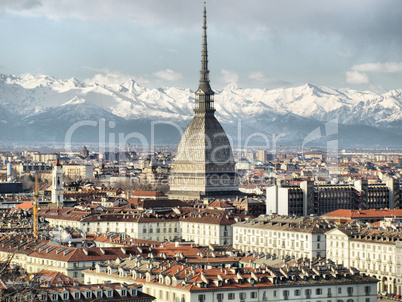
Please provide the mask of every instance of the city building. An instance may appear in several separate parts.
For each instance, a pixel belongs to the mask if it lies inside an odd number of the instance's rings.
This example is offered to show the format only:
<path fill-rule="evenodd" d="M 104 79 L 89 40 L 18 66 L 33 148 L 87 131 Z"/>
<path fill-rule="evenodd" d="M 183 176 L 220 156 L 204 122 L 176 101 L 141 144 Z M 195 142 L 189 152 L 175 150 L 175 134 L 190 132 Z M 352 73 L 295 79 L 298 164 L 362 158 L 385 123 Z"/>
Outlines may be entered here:
<path fill-rule="evenodd" d="M 140 239 L 158 241 L 182 239 L 204 245 L 212 244 L 229 245 L 233 243 L 233 234 L 232 225 L 241 220 L 242 215 L 233 214 L 224 210 L 217 210 L 184 208 L 176 209 L 163 213 L 91 213 L 91 211 L 80 210 L 72 208 L 44 208 L 39 211 L 38 215 L 42 220 L 46 220 L 50 226 L 58 226 L 75 228 L 89 234 L 99 233 L 103 234 L 112 233 L 121 233 L 136 239 Z"/>
<path fill-rule="evenodd" d="M 402 234 L 397 231 L 393 231 L 370 229 L 363 226 L 359 223 L 352 224 L 344 228 L 335 228 L 326 232 L 327 244 L 327 257 L 337 263 L 349 267 L 354 267 L 363 273 L 375 277 L 379 280 L 378 289 L 378 293 L 387 293 L 395 295 L 401 295 L 401 284 L 397 284 L 397 269 L 401 263 L 398 264 L 396 255 L 397 245 L 402 239 Z"/>
<path fill-rule="evenodd" d="M 40 171 L 38 172 L 47 171 L 51 171 L 53 167 L 44 163 L 21 163 L 13 166 L 13 167 L 19 176 L 21 176 L 25 174 L 23 173 L 33 172 Z"/>
<path fill-rule="evenodd" d="M 400 195 L 399 180 L 395 178 L 387 178 L 384 183 L 369 184 L 367 180 L 358 180 L 351 184 L 316 184 L 312 181 L 302 181 L 298 185 L 272 186 L 267 188 L 266 202 L 267 204 L 267 214 L 292 215 L 305 215 L 316 214 L 320 215 L 340 209 L 370 209 L 399 208 L 400 200 Z"/>
<path fill-rule="evenodd" d="M 144 263 L 134 258 L 136 265 L 130 266 L 113 263 L 98 265 L 94 268 L 84 271 L 85 283 L 104 282 L 134 282 L 142 285 L 144 292 L 155 297 L 157 302 L 178 301 L 182 302 L 233 301 L 237 302 L 254 301 L 317 301 L 372 302 L 377 301 L 377 294 L 376 289 L 377 279 L 362 275 L 355 269 L 349 269 L 341 266 L 317 261 L 313 264 L 309 261 L 301 262 L 290 266 L 254 268 L 250 267 L 227 267 L 203 269 L 186 264 L 163 262 L 156 262 L 149 259 Z"/>
<path fill-rule="evenodd" d="M 233 247 L 240 250 L 267 254 L 276 257 L 291 257 L 296 259 L 301 258 L 325 257 L 326 253 L 326 238 L 325 233 L 335 225 L 326 221 L 318 217 L 274 216 L 272 215 L 268 216 L 262 215 L 255 219 L 247 219 L 232 226 L 233 230 Z"/>
<path fill-rule="evenodd" d="M 24 301 L 78 301 L 119 301 L 142 302 L 151 302 L 155 300 L 155 298 L 140 291 L 137 285 L 133 284 L 128 285 L 126 284 L 113 283 L 85 285 L 80 284 L 60 286 L 46 286 L 36 287 L 34 283 L 26 283 L 21 291 L 17 289 L 22 286 L 19 284 L 10 284 L 9 288 L 0 287 L 0 295 L 3 297 L 7 297 L 3 301 L 11 302 Z"/>
<path fill-rule="evenodd" d="M 84 146 L 80 153 L 80 156 L 84 158 L 87 158 L 89 156 L 89 152 L 86 146 Z"/>
<path fill-rule="evenodd" d="M 183 215 L 180 219 L 181 238 L 187 241 L 192 241 L 197 244 L 204 245 L 214 244 L 223 245 L 233 245 L 233 230 L 232 226 L 237 222 L 241 221 L 240 217 L 229 212 L 221 210 L 213 210 L 209 209 L 207 210 L 193 211 L 186 215 Z"/>
<path fill-rule="evenodd" d="M 263 163 L 267 161 L 267 151 L 265 150 L 258 150 L 256 153 L 256 160 L 263 162 Z"/>
<path fill-rule="evenodd" d="M 93 177 L 93 167 L 90 165 L 76 165 L 70 164 L 68 165 L 63 165 L 63 173 L 64 177 L 71 180 L 84 179 L 92 179 Z"/>
<path fill-rule="evenodd" d="M 15 236 L 2 235 L 0 238 L 0 258 L 7 260 L 10 259 L 11 263 L 19 266 L 29 273 L 35 273 L 44 270 L 54 271 L 62 273 L 81 282 L 83 281 L 83 276 L 82 271 L 88 268 L 93 267 L 98 263 L 119 258 L 125 258 L 137 252 L 136 247 L 81 247 L 79 248 L 49 244 L 47 240 L 42 239 L 38 240 L 29 237 L 25 235 L 13 235 Z"/>
<path fill-rule="evenodd" d="M 229 140 L 224 130 L 214 115 L 215 110 L 214 105 L 214 93 L 211 88 L 209 81 L 207 42 L 206 10 L 204 10 L 202 47 L 202 65 L 200 73 L 201 76 L 199 86 L 195 94 L 195 115 L 185 131 L 177 148 L 175 159 L 173 163 L 169 182 L 170 188 L 169 197 L 180 199 L 198 199 L 203 197 L 232 196 L 238 193 L 238 182 L 235 167 L 234 158 Z"/>
<path fill-rule="evenodd" d="M 56 153 L 39 153 L 35 154 L 32 154 L 32 161 L 35 162 L 45 162 L 43 163 L 53 162 L 58 158 L 58 154 Z"/>

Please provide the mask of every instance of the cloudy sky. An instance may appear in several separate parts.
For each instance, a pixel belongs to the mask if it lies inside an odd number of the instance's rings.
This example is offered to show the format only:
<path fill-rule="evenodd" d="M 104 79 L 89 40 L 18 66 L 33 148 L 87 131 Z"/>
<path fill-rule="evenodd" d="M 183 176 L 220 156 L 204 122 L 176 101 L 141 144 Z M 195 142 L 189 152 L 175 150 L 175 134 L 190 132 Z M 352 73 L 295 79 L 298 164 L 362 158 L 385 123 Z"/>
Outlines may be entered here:
<path fill-rule="evenodd" d="M 208 20 L 208 41 L 212 88 L 222 88 L 230 83 L 236 83 L 240 87 L 272 88 L 303 85 L 309 83 L 337 88 L 365 89 L 380 92 L 402 87 L 402 1 L 380 0 L 301 0 L 283 0 L 279 1 L 263 0 L 213 0 L 207 2 Z M 175 86 L 196 89 L 199 75 L 201 46 L 203 1 L 194 0 L 24 0 L 0 0 L 0 74 L 20 74 L 24 73 L 47 74 L 62 79 L 75 77 L 81 80 L 91 79 L 99 82 L 123 82 L 130 78 L 147 87 Z"/>

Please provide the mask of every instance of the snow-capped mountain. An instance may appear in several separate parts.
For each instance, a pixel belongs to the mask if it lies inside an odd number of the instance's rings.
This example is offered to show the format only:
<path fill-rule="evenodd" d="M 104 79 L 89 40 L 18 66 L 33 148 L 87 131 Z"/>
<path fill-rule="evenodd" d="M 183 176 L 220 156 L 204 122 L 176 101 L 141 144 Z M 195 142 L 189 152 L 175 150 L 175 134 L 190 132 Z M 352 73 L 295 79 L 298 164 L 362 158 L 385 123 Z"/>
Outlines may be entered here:
<path fill-rule="evenodd" d="M 78 141 L 93 141 L 98 139 L 99 127 L 105 127 L 107 133 L 141 133 L 149 140 L 151 133 L 157 134 L 156 142 L 177 143 L 181 133 L 193 115 L 194 92 L 188 89 L 170 87 L 154 89 L 142 87 L 132 80 L 119 84 L 102 85 L 78 80 L 74 78 L 63 80 L 44 75 L 34 76 L 29 73 L 17 76 L 0 75 L 0 124 L 1 128 L 0 139 L 7 141 L 63 141 L 70 128 L 82 124 L 74 134 Z M 283 142 L 298 144 L 305 140 L 307 135 L 317 127 L 321 127 L 322 140 L 327 135 L 339 134 L 334 138 L 340 140 L 340 145 L 352 144 L 365 145 L 402 145 L 400 134 L 402 127 L 402 90 L 393 90 L 381 95 L 366 91 L 356 91 L 348 89 L 334 89 L 307 84 L 299 87 L 274 89 L 244 89 L 232 84 L 220 90 L 216 90 L 215 99 L 216 115 L 234 142 L 248 141 L 249 144 L 271 144 L 279 135 Z M 335 119 L 339 121 L 338 129 L 325 132 L 327 122 Z M 165 126 L 159 125 L 154 130 L 159 129 L 159 134 L 152 130 L 156 122 L 163 122 Z"/>

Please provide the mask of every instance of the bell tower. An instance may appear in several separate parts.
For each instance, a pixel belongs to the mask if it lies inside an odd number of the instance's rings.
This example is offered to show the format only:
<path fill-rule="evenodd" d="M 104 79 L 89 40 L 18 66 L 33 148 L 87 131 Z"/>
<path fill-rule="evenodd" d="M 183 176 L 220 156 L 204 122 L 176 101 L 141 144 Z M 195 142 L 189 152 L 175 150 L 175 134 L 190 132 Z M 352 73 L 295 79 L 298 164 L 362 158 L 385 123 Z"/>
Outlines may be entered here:
<path fill-rule="evenodd" d="M 56 203 L 58 207 L 59 205 L 63 206 L 63 195 L 64 191 L 63 184 L 63 174 L 62 167 L 59 161 L 59 158 L 57 158 L 55 166 L 53 167 L 52 176 L 52 203 Z"/>

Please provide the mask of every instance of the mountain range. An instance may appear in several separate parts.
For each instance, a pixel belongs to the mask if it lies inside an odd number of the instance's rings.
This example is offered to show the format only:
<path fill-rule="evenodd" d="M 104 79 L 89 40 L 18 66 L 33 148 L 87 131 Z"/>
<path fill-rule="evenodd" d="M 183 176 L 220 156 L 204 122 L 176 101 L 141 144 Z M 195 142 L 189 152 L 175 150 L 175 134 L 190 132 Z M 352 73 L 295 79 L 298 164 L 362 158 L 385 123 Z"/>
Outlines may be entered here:
<path fill-rule="evenodd" d="M 105 142 L 123 145 L 129 143 L 177 144 L 185 128 L 193 116 L 194 98 L 194 90 L 171 87 L 149 89 L 141 86 L 132 80 L 119 84 L 102 84 L 86 81 L 80 81 L 74 78 L 64 80 L 45 75 L 35 76 L 31 74 L 13 75 L 0 74 L 0 141 L 4 143 L 49 144 L 71 142 L 75 144 Z M 402 89 L 393 90 L 383 94 L 347 89 L 335 89 L 308 84 L 294 88 L 264 89 L 239 88 L 233 83 L 224 88 L 215 90 L 215 100 L 216 116 L 227 132 L 235 148 L 254 145 L 263 145 L 271 147 L 275 145 L 325 145 L 328 141 L 335 142 L 340 146 L 379 147 L 383 146 L 396 147 L 402 146 Z"/>

